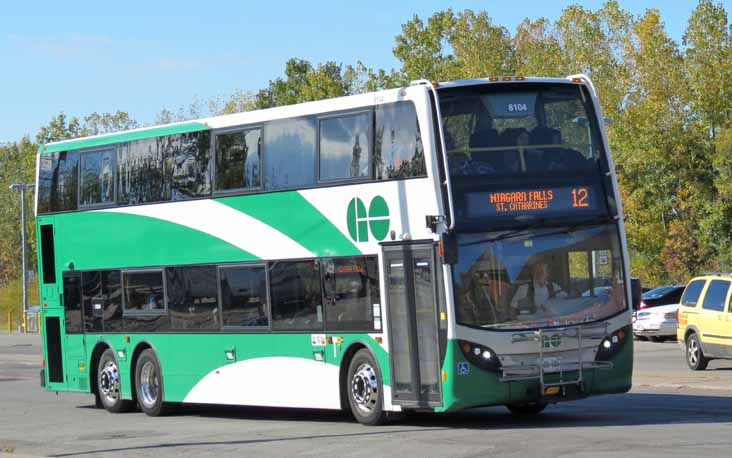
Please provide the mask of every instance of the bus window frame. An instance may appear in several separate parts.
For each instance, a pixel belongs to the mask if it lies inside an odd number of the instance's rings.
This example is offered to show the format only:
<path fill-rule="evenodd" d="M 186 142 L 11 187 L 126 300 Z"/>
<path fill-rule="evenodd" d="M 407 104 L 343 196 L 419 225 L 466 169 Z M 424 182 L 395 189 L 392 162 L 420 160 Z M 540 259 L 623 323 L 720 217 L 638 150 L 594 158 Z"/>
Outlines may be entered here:
<path fill-rule="evenodd" d="M 128 316 L 159 316 L 168 315 L 168 303 L 165 267 L 158 268 L 145 268 L 121 269 L 122 273 L 121 281 L 122 297 L 123 317 Z M 163 308 L 151 310 L 129 309 L 127 303 L 127 290 L 125 282 L 127 274 L 142 273 L 151 273 L 154 272 L 160 272 L 161 274 L 163 291 Z M 157 333 L 160 331 L 154 331 Z"/>
<path fill-rule="evenodd" d="M 76 211 L 91 209 L 105 208 L 117 206 L 117 190 L 118 166 L 117 161 L 118 149 L 118 145 L 124 142 L 114 144 L 75 150 L 79 155 L 79 160 L 77 182 L 77 207 Z M 110 202 L 106 202 L 87 204 L 82 204 L 82 162 L 84 156 L 96 153 L 101 153 L 108 151 L 112 152 L 112 178 L 113 182 L 112 199 Z"/>
<path fill-rule="evenodd" d="M 220 332 L 241 332 L 243 331 L 257 333 L 269 333 L 273 332 L 272 327 L 272 307 L 270 297 L 270 286 L 268 262 L 257 262 L 253 263 L 218 264 L 214 264 L 217 268 L 217 274 L 216 278 L 219 303 L 219 309 L 221 320 Z M 231 269 L 233 268 L 263 268 L 265 272 L 265 287 L 267 318 L 268 324 L 263 326 L 233 326 L 224 324 L 223 311 L 223 298 L 221 284 L 221 269 Z"/>
<path fill-rule="evenodd" d="M 316 115 L 316 183 L 315 187 L 365 183 L 370 182 L 378 182 L 387 180 L 377 180 L 375 177 L 374 160 L 374 145 L 375 113 L 374 105 L 354 109 L 350 109 L 324 113 Z M 321 179 L 321 121 L 359 115 L 365 113 L 369 115 L 369 123 L 367 133 L 367 139 L 369 148 L 368 163 L 368 174 L 365 176 L 330 179 Z"/>
<path fill-rule="evenodd" d="M 223 197 L 237 195 L 244 195 L 268 192 L 264 190 L 264 169 L 263 165 L 265 161 L 264 122 L 260 123 L 248 124 L 222 128 L 218 129 L 211 129 L 210 147 L 212 152 L 210 160 L 211 161 L 210 168 L 212 172 L 212 194 L 207 198 L 214 197 Z M 261 145 L 259 163 L 259 186 L 247 188 L 217 189 L 218 183 L 216 161 L 217 152 L 216 148 L 217 144 L 216 139 L 220 135 L 251 131 L 252 130 L 260 130 L 260 141 Z M 189 201 L 195 199 L 185 199 Z"/>

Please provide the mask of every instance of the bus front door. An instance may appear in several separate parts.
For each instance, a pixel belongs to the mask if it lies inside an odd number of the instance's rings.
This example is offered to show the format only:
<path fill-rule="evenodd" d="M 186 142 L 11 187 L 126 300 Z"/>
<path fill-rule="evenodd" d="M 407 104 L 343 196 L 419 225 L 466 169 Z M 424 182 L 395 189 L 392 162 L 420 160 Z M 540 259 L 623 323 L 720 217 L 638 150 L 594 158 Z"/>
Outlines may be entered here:
<path fill-rule="evenodd" d="M 436 259 L 434 244 L 430 241 L 421 243 L 413 242 L 406 244 L 384 244 L 384 256 L 387 293 L 389 341 L 392 399 L 394 404 L 410 407 L 427 407 L 441 404 L 441 387 L 439 375 L 438 304 L 437 298 Z"/>

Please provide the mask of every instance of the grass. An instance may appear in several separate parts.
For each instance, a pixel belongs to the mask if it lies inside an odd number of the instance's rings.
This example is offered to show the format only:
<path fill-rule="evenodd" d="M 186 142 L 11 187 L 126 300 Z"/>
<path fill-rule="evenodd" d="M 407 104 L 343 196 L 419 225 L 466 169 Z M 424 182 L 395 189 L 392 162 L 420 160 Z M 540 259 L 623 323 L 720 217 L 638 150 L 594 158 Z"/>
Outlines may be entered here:
<path fill-rule="evenodd" d="M 18 327 L 22 320 L 22 279 L 16 279 L 0 287 L 0 330 L 7 330 L 7 323 L 8 311 L 12 310 L 12 317 L 13 331 L 17 331 Z M 39 304 L 39 296 L 38 283 L 35 281 L 28 284 L 28 306 Z"/>

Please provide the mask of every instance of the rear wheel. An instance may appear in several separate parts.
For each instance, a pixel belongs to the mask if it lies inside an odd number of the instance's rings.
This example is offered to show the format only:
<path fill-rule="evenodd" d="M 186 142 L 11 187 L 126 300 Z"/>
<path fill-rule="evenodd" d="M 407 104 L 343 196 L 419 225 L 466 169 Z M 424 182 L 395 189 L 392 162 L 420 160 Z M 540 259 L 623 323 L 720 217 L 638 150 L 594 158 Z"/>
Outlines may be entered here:
<path fill-rule="evenodd" d="M 100 404 L 108 411 L 114 413 L 126 412 L 130 410 L 135 406 L 132 401 L 122 399 L 121 390 L 121 380 L 119 372 L 119 367 L 117 363 L 112 349 L 106 349 L 102 354 L 99 361 L 97 375 L 97 394 Z"/>
<path fill-rule="evenodd" d="M 160 365 L 155 353 L 152 349 L 146 349 L 139 356 L 135 369 L 135 386 L 139 406 L 144 413 L 150 416 L 160 416 L 170 414 L 174 409 L 174 404 L 163 402 L 163 388 Z"/>
<path fill-rule="evenodd" d="M 687 337 L 686 344 L 686 361 L 689 368 L 696 371 L 706 369 L 709 362 L 709 358 L 705 357 L 698 337 L 694 332 Z"/>
<path fill-rule="evenodd" d="M 360 349 L 354 356 L 350 363 L 347 377 L 345 381 L 347 395 L 351 412 L 357 421 L 362 424 L 371 426 L 383 423 L 386 417 L 383 407 L 383 387 L 380 372 L 377 364 L 370 352 L 365 349 Z"/>
<path fill-rule="evenodd" d="M 520 404 L 514 404 L 506 405 L 507 409 L 514 415 L 523 416 L 536 415 L 540 413 L 547 407 L 547 403 L 542 401 L 535 401 L 537 402 L 532 402 Z"/>

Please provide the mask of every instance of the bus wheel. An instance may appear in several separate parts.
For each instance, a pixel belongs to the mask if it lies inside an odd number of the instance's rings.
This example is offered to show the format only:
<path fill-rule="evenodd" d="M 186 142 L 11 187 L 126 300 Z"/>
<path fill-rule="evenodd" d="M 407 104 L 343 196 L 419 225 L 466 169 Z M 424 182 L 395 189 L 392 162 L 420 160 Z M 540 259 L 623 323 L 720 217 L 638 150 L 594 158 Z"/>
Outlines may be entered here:
<path fill-rule="evenodd" d="M 364 348 L 355 353 L 350 363 L 347 377 L 344 383 L 347 383 L 346 390 L 351 411 L 356 420 L 362 424 L 372 426 L 384 423 L 386 415 L 383 410 L 383 386 L 377 363 L 369 351 Z"/>
<path fill-rule="evenodd" d="M 163 402 L 163 388 L 160 365 L 155 353 L 152 349 L 146 349 L 139 356 L 135 369 L 135 384 L 138 403 L 142 411 L 149 416 L 162 416 L 171 413 L 173 409 L 173 404 Z"/>
<path fill-rule="evenodd" d="M 512 414 L 522 416 L 535 415 L 541 413 L 547 406 L 547 402 L 538 401 L 536 402 L 532 402 L 520 404 L 514 404 L 506 405 L 507 408 Z"/>
<path fill-rule="evenodd" d="M 109 412 L 116 413 L 130 411 L 134 405 L 132 401 L 122 399 L 121 392 L 121 383 L 119 371 L 119 367 L 116 361 L 113 350 L 108 348 L 104 351 L 99 360 L 97 376 L 97 393 L 102 406 Z"/>
<path fill-rule="evenodd" d="M 705 370 L 709 362 L 708 358 L 704 356 L 697 334 L 693 333 L 687 337 L 686 344 L 686 359 L 688 367 L 692 370 L 696 371 L 701 370 Z"/>

